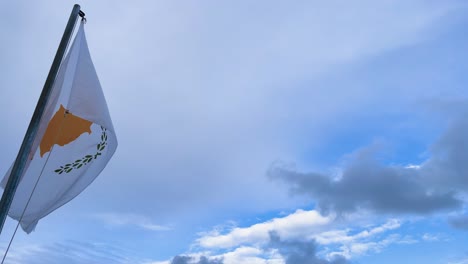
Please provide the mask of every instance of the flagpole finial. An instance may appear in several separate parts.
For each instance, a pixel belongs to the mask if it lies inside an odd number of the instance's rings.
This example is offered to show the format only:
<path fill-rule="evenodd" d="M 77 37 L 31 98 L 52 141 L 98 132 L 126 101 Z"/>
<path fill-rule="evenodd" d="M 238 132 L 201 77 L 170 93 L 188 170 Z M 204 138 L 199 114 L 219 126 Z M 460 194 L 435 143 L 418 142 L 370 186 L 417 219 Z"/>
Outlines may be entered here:
<path fill-rule="evenodd" d="M 79 12 L 79 16 L 83 19 L 81 19 L 85 24 L 87 21 L 85 17 L 85 13 L 84 12 L 80 10 Z"/>

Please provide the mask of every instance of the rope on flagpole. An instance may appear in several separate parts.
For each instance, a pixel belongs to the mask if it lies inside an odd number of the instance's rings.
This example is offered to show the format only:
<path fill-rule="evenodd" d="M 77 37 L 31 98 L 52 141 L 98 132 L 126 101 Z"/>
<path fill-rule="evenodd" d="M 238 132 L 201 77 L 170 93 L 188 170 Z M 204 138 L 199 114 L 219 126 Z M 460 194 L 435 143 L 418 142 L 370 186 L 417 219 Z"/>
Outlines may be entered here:
<path fill-rule="evenodd" d="M 39 182 L 49 158 L 51 153 L 52 153 L 54 147 L 53 146 L 47 157 L 46 161 L 43 166 L 41 170 L 41 172 L 35 184 L 31 193 L 19 219 L 17 224 L 16 225 L 14 232 L 10 240 L 7 248 L 4 254 L 1 264 L 3 264 L 9 251 L 11 245 L 16 235 L 18 228 L 23 217 L 32 198 L 36 188 Z"/>

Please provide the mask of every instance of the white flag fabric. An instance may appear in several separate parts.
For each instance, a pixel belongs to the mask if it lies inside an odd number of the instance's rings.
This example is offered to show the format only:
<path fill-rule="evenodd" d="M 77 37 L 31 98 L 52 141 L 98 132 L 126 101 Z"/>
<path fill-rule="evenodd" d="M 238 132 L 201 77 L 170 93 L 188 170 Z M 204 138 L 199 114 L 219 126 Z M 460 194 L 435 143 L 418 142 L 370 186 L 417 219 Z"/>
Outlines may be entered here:
<path fill-rule="evenodd" d="M 82 22 L 71 47 L 60 68 L 48 103 L 40 124 L 38 134 L 35 140 L 23 175 L 19 184 L 9 212 L 9 216 L 19 221 L 23 230 L 28 233 L 33 231 L 39 220 L 66 203 L 82 192 L 98 175 L 104 168 L 116 150 L 117 141 L 104 96 L 90 56 L 84 31 L 84 23 Z M 4 188 L 10 174 L 9 170 L 1 183 Z M 30 198 L 30 201 L 25 211 L 24 210 Z M 35 189 L 34 188 L 39 177 L 40 178 Z"/>

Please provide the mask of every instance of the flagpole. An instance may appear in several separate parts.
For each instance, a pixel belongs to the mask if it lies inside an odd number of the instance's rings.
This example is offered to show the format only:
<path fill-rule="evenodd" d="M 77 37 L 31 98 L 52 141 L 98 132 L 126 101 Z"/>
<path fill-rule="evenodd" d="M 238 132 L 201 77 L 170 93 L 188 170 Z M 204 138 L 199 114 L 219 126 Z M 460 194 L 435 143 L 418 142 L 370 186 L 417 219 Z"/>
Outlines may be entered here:
<path fill-rule="evenodd" d="M 16 190 L 24 170 L 26 162 L 31 151 L 32 145 L 38 131 L 38 128 L 50 95 L 59 69 L 67 48 L 69 42 L 72 36 L 78 15 L 84 18 L 85 13 L 81 11 L 79 5 L 75 4 L 70 15 L 68 22 L 65 29 L 56 54 L 39 99 L 18 154 L 13 166 L 7 183 L 0 202 L 0 233 L 2 232 L 4 224 Z"/>

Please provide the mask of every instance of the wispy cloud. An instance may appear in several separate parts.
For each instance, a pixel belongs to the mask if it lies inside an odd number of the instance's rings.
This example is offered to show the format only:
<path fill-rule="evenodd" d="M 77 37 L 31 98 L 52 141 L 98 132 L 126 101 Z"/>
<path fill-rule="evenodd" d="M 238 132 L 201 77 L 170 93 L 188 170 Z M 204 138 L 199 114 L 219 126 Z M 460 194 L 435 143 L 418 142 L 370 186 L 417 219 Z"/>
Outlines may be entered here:
<path fill-rule="evenodd" d="M 440 235 L 425 233 L 424 235 L 423 233 L 422 240 L 425 241 L 430 242 L 439 241 L 441 239 Z"/>
<path fill-rule="evenodd" d="M 100 221 L 109 226 L 114 227 L 126 227 L 124 226 L 130 227 L 132 226 L 141 228 L 146 230 L 153 231 L 167 231 L 172 229 L 168 226 L 155 224 L 151 219 L 145 216 L 136 214 L 107 213 L 100 213 L 92 215 L 92 217 Z"/>
<path fill-rule="evenodd" d="M 321 244 L 345 243 L 350 243 L 369 238 L 385 232 L 391 230 L 399 228 L 401 224 L 399 220 L 392 219 L 380 226 L 374 227 L 368 230 L 364 230 L 357 233 L 353 235 L 348 234 L 352 232 L 349 229 L 345 230 L 338 230 L 326 231 L 319 234 L 315 237 L 317 241 Z"/>
<path fill-rule="evenodd" d="M 326 255 L 331 256 L 343 256 L 349 259 L 356 256 L 366 255 L 370 253 L 376 253 L 380 252 L 385 248 L 392 244 L 411 244 L 418 243 L 418 240 L 412 238 L 407 236 L 402 237 L 401 235 L 397 234 L 391 234 L 382 239 L 378 239 L 374 241 L 370 240 L 358 241 L 360 240 L 352 240 L 344 243 L 340 246 L 338 251 L 331 252 Z"/>
<path fill-rule="evenodd" d="M 51 264 L 60 264 L 64 263 L 75 264 L 80 264 L 84 263 L 95 264 L 105 263 L 112 264 L 142 264 L 148 262 L 148 261 L 135 256 L 135 252 L 131 252 L 124 248 L 104 243 L 92 242 L 70 241 L 59 242 L 52 244 L 37 244 L 17 245 L 11 248 L 7 256 L 5 263 L 12 264 L 20 264 L 25 263 L 38 264 L 42 264 L 46 263 Z"/>

